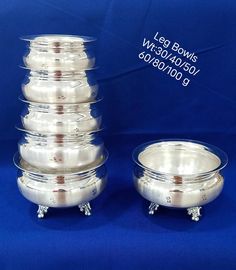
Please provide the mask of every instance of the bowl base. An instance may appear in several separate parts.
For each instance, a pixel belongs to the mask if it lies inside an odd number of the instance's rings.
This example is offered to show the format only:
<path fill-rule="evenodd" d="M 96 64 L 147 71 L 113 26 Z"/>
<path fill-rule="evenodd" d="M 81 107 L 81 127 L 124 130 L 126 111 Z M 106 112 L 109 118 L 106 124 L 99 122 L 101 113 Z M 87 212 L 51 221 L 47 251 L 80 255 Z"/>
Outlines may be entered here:
<path fill-rule="evenodd" d="M 200 211 L 202 207 L 194 206 L 196 207 L 193 207 L 187 208 L 187 214 L 190 215 L 192 220 L 195 221 L 199 221 L 199 220 L 201 216 L 201 215 Z M 158 203 L 150 202 L 149 209 L 148 207 L 148 212 L 150 215 L 154 215 L 156 211 L 157 211 L 160 205 L 156 204 Z"/>
<path fill-rule="evenodd" d="M 90 216 L 91 214 L 91 207 L 89 202 L 85 202 L 87 203 L 82 203 L 78 205 L 79 210 L 84 213 L 85 216 Z M 47 214 L 49 207 L 41 205 L 38 205 L 38 207 L 37 214 L 38 218 L 42 219 Z"/>

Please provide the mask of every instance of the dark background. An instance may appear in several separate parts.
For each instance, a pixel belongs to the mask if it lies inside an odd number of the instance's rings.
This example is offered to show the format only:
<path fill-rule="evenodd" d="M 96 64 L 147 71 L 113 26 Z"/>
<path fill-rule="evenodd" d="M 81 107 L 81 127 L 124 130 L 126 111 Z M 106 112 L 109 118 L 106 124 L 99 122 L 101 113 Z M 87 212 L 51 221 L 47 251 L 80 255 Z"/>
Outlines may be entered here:
<path fill-rule="evenodd" d="M 111 0 L 47 0 L 0 0 L 0 82 L 1 88 L 0 111 L 0 160 L 1 172 L 0 207 L 1 211 L 0 228 L 0 269 L 156 269 L 223 269 L 236 269 L 235 239 L 236 235 L 235 163 L 236 101 L 236 63 L 235 35 L 236 23 L 236 6 L 235 1 L 218 0 L 214 1 L 154 0 L 129 0 L 125 1 Z M 81 216 L 77 208 L 65 209 L 52 209 L 45 220 L 36 220 L 36 207 L 25 200 L 16 189 L 16 170 L 12 163 L 12 157 L 17 148 L 17 141 L 20 136 L 13 126 L 18 122 L 22 104 L 18 101 L 25 72 L 19 68 L 26 45 L 18 38 L 24 35 L 48 33 L 89 35 L 97 37 L 96 50 L 98 70 L 97 76 L 104 101 L 99 105 L 103 113 L 106 130 L 104 137 L 110 156 L 108 163 L 109 183 L 103 194 L 93 202 L 93 216 L 88 218 Z M 215 201 L 204 208 L 202 220 L 198 223 L 191 222 L 184 211 L 176 211 L 162 208 L 156 216 L 151 217 L 147 215 L 147 203 L 134 190 L 132 180 L 132 167 L 131 152 L 134 147 L 145 141 L 170 137 L 188 138 L 201 140 L 219 146 L 229 154 L 229 164 L 224 172 L 226 183 L 222 195 Z M 157 31 L 172 41 L 180 43 L 184 48 L 197 54 L 199 59 L 197 65 L 201 70 L 186 88 L 162 72 L 155 69 L 138 58 L 138 54 L 142 51 L 142 42 L 144 37 L 151 38 Z"/>

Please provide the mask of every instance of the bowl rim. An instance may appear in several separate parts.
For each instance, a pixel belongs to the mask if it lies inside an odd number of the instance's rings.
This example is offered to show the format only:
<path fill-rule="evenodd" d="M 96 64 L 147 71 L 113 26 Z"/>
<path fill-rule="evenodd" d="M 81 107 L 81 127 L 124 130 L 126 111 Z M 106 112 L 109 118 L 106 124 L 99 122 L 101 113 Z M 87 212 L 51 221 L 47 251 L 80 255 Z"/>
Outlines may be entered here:
<path fill-rule="evenodd" d="M 40 42 L 34 39 L 38 38 L 51 38 L 55 37 L 62 38 L 70 38 L 74 39 L 75 42 L 82 44 L 85 43 L 93 42 L 97 40 L 97 38 L 92 36 L 81 35 L 69 34 L 38 34 L 34 35 L 27 35 L 19 37 L 20 40 L 30 42 Z M 70 43 L 74 41 L 64 41 L 63 40 L 59 42 Z M 54 42 L 57 40 L 49 40 L 49 42 Z M 48 44 L 47 42 L 46 44 Z"/>
<path fill-rule="evenodd" d="M 89 131 L 80 131 L 72 133 L 60 133 L 60 134 L 53 132 L 41 132 L 33 130 L 26 129 L 22 124 L 18 124 L 14 127 L 19 131 L 25 134 L 29 134 L 34 136 L 43 137 L 54 137 L 60 135 L 66 137 L 70 137 L 92 135 L 96 135 L 99 133 L 100 133 L 106 129 L 106 127 L 102 125 L 102 126 L 97 129 L 96 129 Z"/>
<path fill-rule="evenodd" d="M 169 139 L 163 139 L 150 141 L 139 145 L 133 150 L 132 155 L 133 162 L 144 169 L 164 177 L 165 176 L 169 177 L 173 176 L 188 177 L 199 177 L 209 175 L 221 170 L 227 165 L 228 161 L 228 157 L 226 153 L 224 151 L 217 147 L 211 144 L 206 143 L 201 141 L 188 139 L 171 138 Z M 141 154 L 149 145 L 149 147 L 155 144 L 164 143 L 166 142 L 167 144 L 168 142 L 185 143 L 190 143 L 204 147 L 205 150 L 219 158 L 220 162 L 219 166 L 211 170 L 206 171 L 198 173 L 183 174 L 175 173 L 168 172 L 166 173 L 162 171 L 156 170 L 146 166 L 139 161 L 139 154 Z"/>
<path fill-rule="evenodd" d="M 31 101 L 26 99 L 23 95 L 19 95 L 18 98 L 18 100 L 26 104 L 38 106 L 52 106 L 50 107 L 57 106 L 68 106 L 68 107 L 88 105 L 96 104 L 102 101 L 103 101 L 104 98 L 101 96 L 97 96 L 94 100 L 81 102 L 71 103 L 60 103 L 56 102 L 52 103 L 42 102 Z"/>
<path fill-rule="evenodd" d="M 78 73 L 86 71 L 91 71 L 91 72 L 100 68 L 100 66 L 96 66 L 98 65 L 92 67 L 88 67 L 80 69 L 73 69 L 75 68 L 70 69 L 66 70 L 68 69 L 63 70 L 56 67 L 52 67 L 46 68 L 47 67 L 40 68 L 42 67 L 37 68 L 25 65 L 24 62 L 22 65 L 22 63 L 18 65 L 18 67 L 24 70 L 36 72 L 47 72 L 51 73 L 53 72 L 60 71 L 65 73 L 76 72 Z"/>
<path fill-rule="evenodd" d="M 59 70 L 61 76 L 59 76 L 57 77 L 58 70 L 41 70 L 35 69 L 35 70 L 28 67 L 23 64 L 21 65 L 19 65 L 19 67 L 25 70 L 27 70 L 26 77 L 32 77 L 58 78 L 69 78 L 75 76 L 77 76 L 81 78 L 87 78 L 90 76 L 94 76 L 94 71 L 100 68 L 97 66 L 94 67 L 90 70 Z"/>
<path fill-rule="evenodd" d="M 85 174 L 97 169 L 101 167 L 105 164 L 108 159 L 109 155 L 108 150 L 104 147 L 103 151 L 102 158 L 101 162 L 92 164 L 93 165 L 87 165 L 85 169 L 75 170 L 75 169 L 71 171 L 62 171 L 54 170 L 51 172 L 48 171 L 50 170 L 42 170 L 31 165 L 23 159 L 18 151 L 14 154 L 13 159 L 13 163 L 16 167 L 18 169 L 24 172 L 26 172 L 32 174 L 44 176 L 53 176 L 57 175 L 62 176 L 71 176 L 81 174 Z M 21 160 L 22 160 L 28 165 L 30 169 L 25 168 L 20 164 Z"/>

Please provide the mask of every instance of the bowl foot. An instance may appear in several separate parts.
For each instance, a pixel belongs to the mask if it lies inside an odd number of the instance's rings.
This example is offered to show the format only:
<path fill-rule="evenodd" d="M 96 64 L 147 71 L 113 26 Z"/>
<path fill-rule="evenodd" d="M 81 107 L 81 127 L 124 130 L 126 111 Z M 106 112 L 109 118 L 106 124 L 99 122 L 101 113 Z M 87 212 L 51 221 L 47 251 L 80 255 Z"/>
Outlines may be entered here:
<path fill-rule="evenodd" d="M 187 214 L 193 216 L 191 217 L 193 221 L 199 221 L 200 217 L 201 216 L 200 211 L 202 207 L 191 207 L 187 209 Z"/>
<path fill-rule="evenodd" d="M 44 216 L 47 212 L 49 208 L 50 207 L 39 205 L 38 208 L 37 212 L 38 218 L 41 218 L 39 219 L 44 218 Z"/>
<path fill-rule="evenodd" d="M 153 202 L 151 202 L 149 206 L 149 213 L 150 215 L 154 215 L 155 211 L 157 211 L 159 207 L 159 205 Z"/>
<path fill-rule="evenodd" d="M 91 214 L 91 207 L 89 202 L 85 203 L 83 203 L 79 205 L 78 206 L 81 212 L 85 212 L 83 213 L 87 216 L 90 216 Z"/>

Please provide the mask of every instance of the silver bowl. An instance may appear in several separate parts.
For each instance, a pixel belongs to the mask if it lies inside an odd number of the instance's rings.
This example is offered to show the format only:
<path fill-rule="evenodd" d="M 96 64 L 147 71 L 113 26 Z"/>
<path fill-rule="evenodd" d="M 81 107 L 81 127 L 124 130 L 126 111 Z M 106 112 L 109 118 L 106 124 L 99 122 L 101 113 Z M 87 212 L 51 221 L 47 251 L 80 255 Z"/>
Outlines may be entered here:
<path fill-rule="evenodd" d="M 199 221 L 201 206 L 214 200 L 220 193 L 223 187 L 224 179 L 220 173 L 227 163 L 227 155 L 222 151 L 216 147 L 205 143 L 195 141 L 181 140 L 167 140 L 150 142 L 142 145 L 136 148 L 133 153 L 133 159 L 135 163 L 134 172 L 134 180 L 137 191 L 145 198 L 151 202 L 149 209 L 149 214 L 154 214 L 154 211 L 158 209 L 159 205 L 177 208 L 187 208 L 188 214 L 192 216 L 192 220 Z"/>
<path fill-rule="evenodd" d="M 41 134 L 25 130 L 18 144 L 19 153 L 26 162 L 35 167 L 45 170 L 49 169 L 52 170 L 56 170 L 60 172 L 73 169 L 82 170 L 88 166 L 92 166 L 101 162 L 104 158 L 104 145 L 102 139 L 95 133 L 81 133 L 64 135 L 58 134 Z"/>
<path fill-rule="evenodd" d="M 54 52 L 60 53 L 60 51 L 71 51 L 75 50 L 75 51 L 83 49 L 90 45 L 97 40 L 96 39 L 96 38 L 89 36 L 68 35 L 58 34 L 45 34 L 41 35 L 33 35 L 21 37 L 21 41 L 22 40 L 27 42 L 29 47 L 32 48 L 39 48 L 43 49 L 48 50 L 48 49 Z"/>
<path fill-rule="evenodd" d="M 100 129 L 102 120 L 102 116 L 96 107 L 95 103 L 99 101 L 99 100 L 87 103 L 69 104 L 47 104 L 32 102 L 21 99 L 26 105 L 21 115 L 21 121 L 24 128 L 28 130 L 43 133 L 66 134 L 70 133 L 95 131 Z"/>
<path fill-rule="evenodd" d="M 30 165 L 22 159 L 20 155 L 17 152 L 14 157 L 14 162 L 18 169 L 17 183 L 20 191 L 26 199 L 38 205 L 38 217 L 42 218 L 47 211 L 49 207 L 57 208 L 62 207 L 67 207 L 78 206 L 81 211 L 85 213 L 85 215 L 90 215 L 91 213 L 90 201 L 97 197 L 103 190 L 106 184 L 107 176 L 106 168 L 104 164 L 108 155 L 106 151 L 104 151 L 104 156 L 100 163 L 80 171 L 76 170 L 65 173 L 58 173 L 47 171 L 43 171 Z"/>
<path fill-rule="evenodd" d="M 66 71 L 73 70 L 85 70 L 93 68 L 95 65 L 95 59 L 91 45 L 94 40 L 93 38 L 76 36 L 60 35 L 44 35 L 40 36 L 25 38 L 22 39 L 29 42 L 28 50 L 26 54 L 23 58 L 24 64 L 29 68 L 33 70 L 49 70 L 53 71 L 58 69 Z"/>
<path fill-rule="evenodd" d="M 30 101 L 42 103 L 74 103 L 89 102 L 95 100 L 98 92 L 98 85 L 93 73 L 93 71 L 81 72 L 65 72 L 58 70 L 53 72 L 41 71 L 33 71 L 29 71 L 25 81 L 23 82 L 22 87 L 22 91 L 25 98 Z"/>

